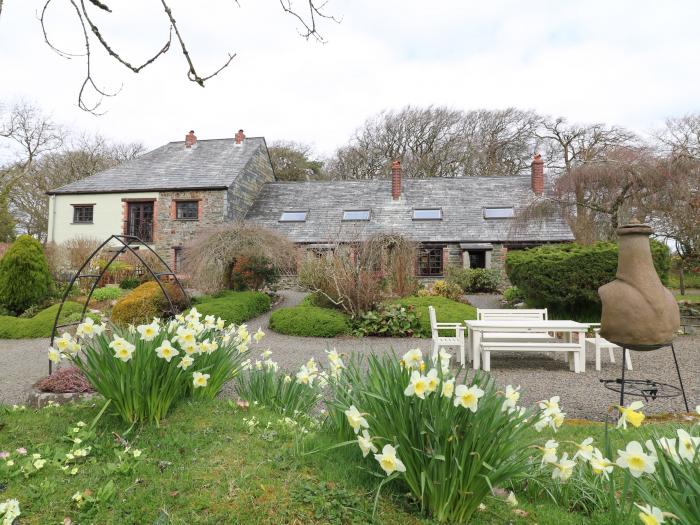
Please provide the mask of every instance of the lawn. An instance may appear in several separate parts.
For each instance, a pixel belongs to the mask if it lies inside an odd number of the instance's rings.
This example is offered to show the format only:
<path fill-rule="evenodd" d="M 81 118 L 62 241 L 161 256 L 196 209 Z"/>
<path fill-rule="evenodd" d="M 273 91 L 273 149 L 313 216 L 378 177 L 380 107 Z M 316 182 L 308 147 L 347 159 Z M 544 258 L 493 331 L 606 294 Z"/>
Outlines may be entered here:
<path fill-rule="evenodd" d="M 243 412 L 234 403 L 219 400 L 207 402 L 182 403 L 160 427 L 128 428 L 107 413 L 96 424 L 96 437 L 89 442 L 93 449 L 73 476 L 51 461 L 63 457 L 69 446 L 66 438 L 79 421 L 92 422 L 100 408 L 87 404 L 47 408 L 40 410 L 0 411 L 0 451 L 12 451 L 21 446 L 50 460 L 42 469 L 27 477 L 7 477 L 0 465 L 0 499 L 17 498 L 22 508 L 22 524 L 64 523 L 66 517 L 74 523 L 127 524 L 210 524 L 229 523 L 252 524 L 428 524 L 434 522 L 420 517 L 416 505 L 397 484 L 386 486 L 380 494 L 375 521 L 370 518 L 379 480 L 359 465 L 357 446 L 327 450 L 335 441 L 322 431 L 313 431 L 302 440 L 298 427 L 286 423 L 277 415 L 256 407 Z M 471 522 L 478 525 L 507 523 L 551 525 L 612 524 L 605 516 L 573 514 L 545 498 L 530 502 L 518 494 L 519 504 L 513 509 L 495 496 L 486 500 L 486 508 Z M 555 437 L 560 441 L 580 441 L 589 434 L 602 440 L 604 425 L 578 422 L 566 423 Z M 143 454 L 137 459 L 124 452 L 123 440 Z M 78 491 L 89 500 L 79 509 L 71 499 Z M 663 430 L 663 425 L 647 425 L 642 428 L 644 435 Z M 251 428 L 249 421 L 253 416 L 259 422 Z M 636 515 L 626 523 L 638 523 Z"/>
<path fill-rule="evenodd" d="M 222 318 L 229 323 L 241 324 L 266 312 L 270 309 L 271 303 L 270 297 L 262 292 L 250 291 L 225 291 L 213 296 L 203 296 L 198 298 L 194 301 L 194 305 L 201 314 L 206 315 L 211 315 Z"/>
<path fill-rule="evenodd" d="M 399 299 L 391 302 L 405 306 L 415 306 L 421 328 L 419 335 L 423 337 L 431 337 L 430 319 L 428 313 L 428 306 L 432 305 L 435 309 L 438 322 L 457 323 L 463 324 L 465 320 L 471 320 L 476 319 L 476 308 L 470 305 L 458 302 L 439 296 L 429 296 L 425 297 L 412 296 Z"/>
<path fill-rule="evenodd" d="M 50 337 L 52 328 L 59 305 L 55 304 L 39 312 L 33 318 L 21 318 L 10 316 L 0 316 L 0 339 L 45 338 Z M 79 320 L 82 305 L 68 300 L 64 305 L 61 314 L 60 322 L 64 323 L 70 321 L 75 321 Z"/>
<path fill-rule="evenodd" d="M 688 294 L 682 295 L 678 294 L 680 295 L 676 295 L 676 300 L 679 301 L 686 301 L 696 303 L 700 303 L 700 294 Z"/>

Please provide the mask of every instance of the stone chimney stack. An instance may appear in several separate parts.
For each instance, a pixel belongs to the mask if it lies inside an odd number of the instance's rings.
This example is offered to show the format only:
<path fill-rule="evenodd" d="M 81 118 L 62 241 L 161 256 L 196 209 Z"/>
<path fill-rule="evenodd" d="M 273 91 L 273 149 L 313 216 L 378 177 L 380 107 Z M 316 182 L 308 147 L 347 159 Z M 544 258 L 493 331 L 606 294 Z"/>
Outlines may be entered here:
<path fill-rule="evenodd" d="M 185 137 L 185 146 L 186 148 L 190 148 L 196 144 L 197 140 L 197 138 L 193 130 L 190 130 L 188 134 Z"/>
<path fill-rule="evenodd" d="M 544 162 L 540 154 L 538 153 L 534 155 L 531 165 L 531 183 L 532 191 L 537 195 L 542 195 L 544 192 Z"/>
<path fill-rule="evenodd" d="M 393 200 L 398 200 L 401 195 L 401 185 L 402 173 L 401 164 L 399 160 L 394 160 L 391 164 L 391 170 L 392 186 L 391 191 Z"/>
<path fill-rule="evenodd" d="M 242 129 L 239 129 L 234 138 L 235 138 L 235 144 L 237 145 L 241 145 L 245 138 L 245 135 Z"/>

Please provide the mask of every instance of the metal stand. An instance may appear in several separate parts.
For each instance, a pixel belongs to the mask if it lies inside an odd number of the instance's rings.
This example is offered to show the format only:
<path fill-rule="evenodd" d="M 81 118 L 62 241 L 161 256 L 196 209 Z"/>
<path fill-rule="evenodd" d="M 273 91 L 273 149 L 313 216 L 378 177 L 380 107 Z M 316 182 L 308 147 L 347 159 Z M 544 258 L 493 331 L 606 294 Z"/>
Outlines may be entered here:
<path fill-rule="evenodd" d="M 626 356 L 626 350 L 641 350 L 637 348 L 623 347 L 622 348 L 622 371 L 621 380 L 619 381 L 620 387 L 620 406 L 624 406 L 625 386 L 628 381 L 625 380 Z M 680 394 L 682 394 L 686 411 L 689 412 L 689 408 L 677 359 L 673 343 L 669 343 L 661 346 L 670 346 L 678 378 L 679 384 Z M 657 388 L 650 396 L 654 399 L 657 397 L 674 397 L 679 394 L 663 394 L 659 395 L 657 392 L 659 387 L 669 387 L 672 389 L 679 390 L 672 386 L 648 381 L 644 384 L 653 385 Z M 647 396 L 642 389 L 642 394 L 629 394 L 632 395 L 640 395 L 646 398 Z"/>
<path fill-rule="evenodd" d="M 53 346 L 57 331 L 60 328 L 77 325 L 83 322 L 87 311 L 88 305 L 98 284 L 114 260 L 120 255 L 127 252 L 131 253 L 137 258 L 159 286 L 168 303 L 171 315 L 178 313 L 169 294 L 160 279 L 162 277 L 173 279 L 181 291 L 187 303 L 189 303 L 189 298 L 178 278 L 165 261 L 145 242 L 138 237 L 129 235 L 112 235 L 97 247 L 85 261 L 70 281 L 62 297 L 53 325 L 50 342 L 50 346 Z M 83 306 L 79 321 L 59 325 L 59 319 L 64 305 L 75 282 L 85 278 L 94 280 Z M 113 255 L 98 274 L 82 274 L 83 271 L 102 249 L 108 246 L 112 240 L 120 244 Z M 155 272 L 151 266 L 135 251 L 142 246 L 158 259 L 166 270 L 161 272 Z M 52 363 L 49 360 L 49 376 L 53 370 Z M 135 250 L 132 245 L 138 245 Z"/>

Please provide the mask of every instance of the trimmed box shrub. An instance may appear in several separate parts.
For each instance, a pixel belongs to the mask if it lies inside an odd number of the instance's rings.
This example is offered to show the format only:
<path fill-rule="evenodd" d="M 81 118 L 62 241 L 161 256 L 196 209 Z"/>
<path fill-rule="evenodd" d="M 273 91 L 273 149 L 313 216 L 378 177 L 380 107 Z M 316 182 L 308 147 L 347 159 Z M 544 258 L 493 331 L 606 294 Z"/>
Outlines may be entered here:
<path fill-rule="evenodd" d="M 281 308 L 273 312 L 270 318 L 269 327 L 276 332 L 287 335 L 311 337 L 333 337 L 348 334 L 351 329 L 349 317 L 341 312 L 324 308 L 309 306 L 295 306 L 297 307 Z"/>
<path fill-rule="evenodd" d="M 406 307 L 414 307 L 419 321 L 420 326 L 419 331 L 415 334 L 421 337 L 431 337 L 430 318 L 429 320 L 428 306 L 432 305 L 435 309 L 438 322 L 462 323 L 466 320 L 472 320 L 476 319 L 476 309 L 470 305 L 438 296 L 430 296 L 424 297 L 411 296 L 389 302 L 392 304 L 399 304 Z"/>
<path fill-rule="evenodd" d="M 148 323 L 155 317 L 161 317 L 169 312 L 169 303 L 157 282 L 149 281 L 137 287 L 127 295 L 118 300 L 112 310 L 112 320 L 115 324 L 122 325 Z M 176 285 L 169 283 L 162 283 L 174 305 L 176 309 L 181 310 L 187 305 L 187 299 Z"/>
<path fill-rule="evenodd" d="M 51 332 L 56 315 L 58 311 L 59 305 L 57 304 L 44 309 L 32 318 L 19 318 L 11 316 L 0 316 L 0 339 L 46 338 L 51 336 Z M 68 322 L 74 317 L 79 319 L 82 309 L 82 305 L 67 300 L 61 312 L 60 324 Z"/>
<path fill-rule="evenodd" d="M 16 313 L 20 313 L 32 306 L 40 304 L 47 299 L 51 291 L 52 280 L 47 260 L 42 247 L 38 240 L 28 235 L 22 235 L 9 247 L 0 261 L 0 304 Z"/>
<path fill-rule="evenodd" d="M 214 296 L 206 296 L 198 298 L 196 302 L 196 307 L 198 311 L 204 315 L 212 315 L 216 317 L 220 317 L 228 323 L 241 324 L 270 310 L 271 304 L 271 300 L 269 296 L 261 292 L 247 291 L 241 292 L 223 292 Z"/>
<path fill-rule="evenodd" d="M 568 244 L 543 246 L 526 250 L 512 251 L 507 254 L 506 269 L 510 280 L 521 292 L 530 306 L 538 308 L 547 307 L 553 317 L 568 318 L 583 321 L 599 320 L 601 305 L 597 290 L 601 286 L 615 279 L 617 269 L 618 249 L 617 243 L 602 242 L 587 246 L 572 243 Z M 655 267 L 662 282 L 667 284 L 670 266 L 670 255 L 668 246 L 652 239 L 651 249 Z"/>

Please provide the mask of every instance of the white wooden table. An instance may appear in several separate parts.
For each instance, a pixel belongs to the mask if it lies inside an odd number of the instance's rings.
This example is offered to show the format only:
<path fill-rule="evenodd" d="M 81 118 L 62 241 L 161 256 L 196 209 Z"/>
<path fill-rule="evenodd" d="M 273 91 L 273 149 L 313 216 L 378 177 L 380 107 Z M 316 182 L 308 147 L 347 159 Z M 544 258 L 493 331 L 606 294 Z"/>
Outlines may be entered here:
<path fill-rule="evenodd" d="M 578 354 L 578 367 L 581 372 L 585 372 L 585 335 L 588 328 L 588 324 L 564 320 L 539 320 L 517 321 L 500 320 L 496 321 L 483 321 L 465 320 L 468 330 L 468 348 L 471 356 L 474 370 L 479 369 L 481 365 L 480 347 L 483 333 L 496 332 L 500 333 L 509 332 L 522 334 L 530 332 L 536 333 L 551 332 L 563 333 L 566 342 L 574 343 L 572 334 L 578 334 L 577 343 L 580 347 Z M 547 352 L 548 341 L 538 340 L 538 352 L 541 345 L 541 352 Z"/>

